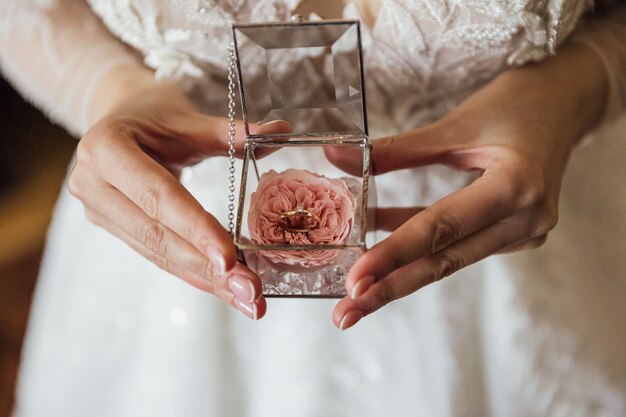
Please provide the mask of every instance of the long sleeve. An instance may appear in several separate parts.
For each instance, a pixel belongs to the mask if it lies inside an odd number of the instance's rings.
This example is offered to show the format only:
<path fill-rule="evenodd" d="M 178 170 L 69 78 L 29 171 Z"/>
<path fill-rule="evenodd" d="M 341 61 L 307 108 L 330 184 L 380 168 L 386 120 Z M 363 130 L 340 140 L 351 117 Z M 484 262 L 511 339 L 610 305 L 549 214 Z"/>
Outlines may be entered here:
<path fill-rule="evenodd" d="M 98 82 L 105 74 L 117 67 L 125 65 L 140 66 L 141 62 L 132 51 L 110 34 L 83 0 L 0 0 L 0 68 L 5 76 L 24 96 L 41 109 L 55 122 L 60 124 L 73 134 L 80 135 L 89 127 L 89 114 L 93 96 Z"/>
<path fill-rule="evenodd" d="M 618 6 L 614 6 L 611 11 L 600 17 L 594 17 L 589 21 L 583 24 L 574 36 L 572 41 L 583 43 L 597 53 L 604 65 L 609 81 L 609 89 L 605 106 L 605 120 L 614 118 L 618 114 L 626 107 L 626 4 L 622 3 Z"/>

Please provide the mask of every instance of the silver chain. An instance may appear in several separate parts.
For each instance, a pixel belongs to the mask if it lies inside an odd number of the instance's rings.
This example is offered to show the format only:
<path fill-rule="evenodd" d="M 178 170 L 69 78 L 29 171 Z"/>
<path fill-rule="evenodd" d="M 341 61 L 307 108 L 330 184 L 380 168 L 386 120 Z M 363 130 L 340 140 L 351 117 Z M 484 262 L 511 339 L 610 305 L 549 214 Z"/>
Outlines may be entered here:
<path fill-rule="evenodd" d="M 228 106 L 229 128 L 229 147 L 228 156 L 229 160 L 228 177 L 229 184 L 228 207 L 228 226 L 230 234 L 233 235 L 234 228 L 235 208 L 235 138 L 236 132 L 235 128 L 236 120 L 235 82 L 235 75 L 236 69 L 234 45 L 232 42 L 228 48 Z"/>

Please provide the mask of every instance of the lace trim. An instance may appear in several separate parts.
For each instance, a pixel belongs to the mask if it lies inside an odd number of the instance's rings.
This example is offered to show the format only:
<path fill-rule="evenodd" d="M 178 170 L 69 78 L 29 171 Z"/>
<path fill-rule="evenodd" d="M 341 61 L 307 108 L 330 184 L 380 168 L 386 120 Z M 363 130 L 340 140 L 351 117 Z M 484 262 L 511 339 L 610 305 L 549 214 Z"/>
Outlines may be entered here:
<path fill-rule="evenodd" d="M 506 68 L 540 60 L 555 52 L 556 48 L 572 31 L 579 17 L 591 4 L 591 0 L 521 0 L 506 2 L 455 0 L 441 1 L 385 0 L 373 28 L 362 27 L 368 79 L 385 78 L 384 84 L 373 80 L 379 90 L 393 91 L 410 89 L 412 105 L 446 101 L 457 102 L 474 89 Z M 144 53 L 144 63 L 155 70 L 157 77 L 177 80 L 187 89 L 206 83 L 206 78 L 225 73 L 226 63 L 225 45 L 230 41 L 229 22 L 235 21 L 287 19 L 298 0 L 260 0 L 256 2 L 237 0 L 182 0 L 174 7 L 154 1 L 138 6 L 131 2 L 89 0 L 94 10 L 117 36 Z M 347 17 L 358 17 L 358 8 L 350 3 L 343 14 Z M 411 117 L 408 108 L 405 116 Z"/>

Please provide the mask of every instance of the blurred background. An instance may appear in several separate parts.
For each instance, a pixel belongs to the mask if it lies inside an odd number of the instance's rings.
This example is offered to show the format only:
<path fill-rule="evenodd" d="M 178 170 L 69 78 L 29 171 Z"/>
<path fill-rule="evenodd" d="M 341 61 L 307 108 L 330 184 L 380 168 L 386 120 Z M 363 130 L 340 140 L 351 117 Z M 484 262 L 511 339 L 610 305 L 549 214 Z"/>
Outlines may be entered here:
<path fill-rule="evenodd" d="M 49 123 L 44 115 L 24 101 L 5 80 L 0 77 L 0 417 L 9 416 L 13 401 L 13 395 L 23 337 L 25 332 L 29 309 L 39 267 L 47 229 L 57 195 L 62 186 L 76 141 L 62 129 Z"/>

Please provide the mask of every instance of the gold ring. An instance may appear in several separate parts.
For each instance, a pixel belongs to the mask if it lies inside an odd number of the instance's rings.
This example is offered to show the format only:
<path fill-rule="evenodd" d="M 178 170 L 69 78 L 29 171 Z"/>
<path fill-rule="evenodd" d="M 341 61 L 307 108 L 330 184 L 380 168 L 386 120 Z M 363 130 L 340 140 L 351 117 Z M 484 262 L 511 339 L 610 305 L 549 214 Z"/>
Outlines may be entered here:
<path fill-rule="evenodd" d="M 293 233 L 302 233 L 311 231 L 317 229 L 321 222 L 320 218 L 315 214 L 310 211 L 305 209 L 301 206 L 298 206 L 296 210 L 293 210 L 282 213 L 279 219 L 278 225 L 285 231 Z M 314 220 L 311 225 L 310 220 Z"/>

